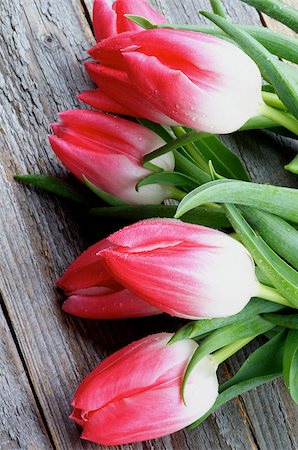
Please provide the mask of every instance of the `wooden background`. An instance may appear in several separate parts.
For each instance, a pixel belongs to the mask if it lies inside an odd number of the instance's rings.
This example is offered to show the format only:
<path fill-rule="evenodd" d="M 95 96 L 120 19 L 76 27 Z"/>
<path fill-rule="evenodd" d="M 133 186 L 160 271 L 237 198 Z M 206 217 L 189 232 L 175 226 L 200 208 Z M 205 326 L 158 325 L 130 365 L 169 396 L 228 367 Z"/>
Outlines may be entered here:
<path fill-rule="evenodd" d="M 176 329 L 178 324 L 174 319 L 162 318 L 108 322 L 97 322 L 73 318 L 61 312 L 62 297 L 55 287 L 55 281 L 69 264 L 93 239 L 84 218 L 79 219 L 67 203 L 12 181 L 15 173 L 41 172 L 55 174 L 65 173 L 46 141 L 50 123 L 56 120 L 58 111 L 80 106 L 74 96 L 91 85 L 82 63 L 87 59 L 86 51 L 94 42 L 90 26 L 91 0 L 0 0 L 0 111 L 1 145 L 0 168 L 0 231 L 1 235 L 0 278 L 1 305 L 0 314 L 0 449 L 82 449 L 105 448 L 79 440 L 79 430 L 69 419 L 71 399 L 79 383 L 100 360 L 119 347 L 151 332 Z M 275 381 L 241 397 L 225 406 L 194 431 L 182 431 L 171 436 L 145 443 L 116 447 L 127 450 L 267 449 L 274 450 L 297 449 L 297 413 L 281 381 Z M 231 146 L 239 152 L 254 180 L 284 185 L 297 186 L 297 180 L 281 168 L 294 155 L 292 143 L 266 133 L 259 132 L 238 135 L 228 139 Z M 156 0 L 151 3 L 173 21 L 181 23 L 202 21 L 197 11 L 210 8 L 208 0 Z M 256 11 L 237 0 L 225 0 L 225 4 L 233 20 L 244 23 L 264 24 L 276 28 L 274 21 L 259 16 Z M 251 349 L 247 348 L 226 365 L 220 376 L 226 376 L 236 370 Z M 105 224 L 99 222 L 95 225 L 99 235 L 103 233 Z M 298 0 L 290 2 L 298 7 Z"/>

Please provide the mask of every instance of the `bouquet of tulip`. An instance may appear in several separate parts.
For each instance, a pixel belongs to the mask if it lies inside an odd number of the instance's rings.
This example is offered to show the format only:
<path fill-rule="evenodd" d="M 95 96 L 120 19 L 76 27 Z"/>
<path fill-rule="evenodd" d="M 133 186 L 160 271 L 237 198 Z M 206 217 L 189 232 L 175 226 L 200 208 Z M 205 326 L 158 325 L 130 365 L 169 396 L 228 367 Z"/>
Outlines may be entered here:
<path fill-rule="evenodd" d="M 296 139 L 298 132 L 298 70 L 278 58 L 298 63 L 298 43 L 290 37 L 252 26 L 236 25 L 226 20 L 221 2 L 210 1 L 214 13 L 201 13 L 216 25 L 189 26 L 170 24 L 144 1 L 116 0 L 112 7 L 107 0 L 95 0 L 93 14 L 94 31 L 97 43 L 88 53 L 94 61 L 86 63 L 86 69 L 98 88 L 78 94 L 79 99 L 97 110 L 72 110 L 59 113 L 60 122 L 52 124 L 53 133 L 49 138 L 52 149 L 65 166 L 91 190 L 87 193 L 54 177 L 38 174 L 15 176 L 18 180 L 41 187 L 75 202 L 92 216 L 125 219 L 130 224 L 93 245 L 74 261 L 57 282 L 68 298 L 62 307 L 65 312 L 82 318 L 105 319 L 134 318 L 166 313 L 190 321 L 174 334 L 160 333 L 143 338 L 108 357 L 82 382 L 74 397 L 72 419 L 83 427 L 82 438 L 108 445 L 128 443 L 159 437 L 187 426 L 195 427 L 220 406 L 240 394 L 282 375 L 294 402 L 298 402 L 298 208 L 298 189 L 252 183 L 240 159 L 215 135 L 264 128 Z M 252 353 L 233 377 L 219 386 L 216 373 L 218 365 L 262 333 L 268 340 Z M 275 0 L 243 0 L 298 31 L 298 12 Z M 285 169 L 298 173 L 298 161 L 296 157 Z"/>

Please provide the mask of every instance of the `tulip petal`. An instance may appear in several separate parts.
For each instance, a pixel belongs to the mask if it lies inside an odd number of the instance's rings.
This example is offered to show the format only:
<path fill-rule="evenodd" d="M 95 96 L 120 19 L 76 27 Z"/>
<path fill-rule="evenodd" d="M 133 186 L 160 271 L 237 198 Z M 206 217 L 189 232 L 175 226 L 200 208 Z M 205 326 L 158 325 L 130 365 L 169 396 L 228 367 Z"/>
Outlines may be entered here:
<path fill-rule="evenodd" d="M 107 239 L 103 239 L 89 248 L 72 263 L 57 282 L 58 286 L 68 292 L 73 292 L 79 289 L 88 288 L 101 283 L 109 285 L 113 280 L 113 279 L 102 258 L 98 257 L 97 253 L 106 248 L 113 246 Z"/>
<path fill-rule="evenodd" d="M 70 110 L 59 113 L 59 117 L 62 121 L 60 127 L 62 131 L 69 130 L 76 133 L 75 139 L 68 142 L 76 143 L 79 138 L 85 138 L 84 143 L 87 146 L 90 141 L 94 142 L 99 147 L 106 147 L 114 153 L 117 152 L 134 157 L 140 162 L 143 156 L 160 147 L 165 143 L 159 136 L 140 124 L 119 117 L 113 116 L 103 113 L 87 110 Z M 58 137 L 65 138 L 62 132 Z"/>
<path fill-rule="evenodd" d="M 177 125 L 177 123 L 169 117 L 163 114 L 158 107 L 156 107 L 144 98 L 144 95 L 138 91 L 130 81 L 125 73 L 118 70 L 116 70 L 93 63 L 85 63 L 87 70 L 91 78 L 101 89 L 105 96 L 109 97 L 114 101 L 121 101 L 121 104 L 130 111 L 132 116 L 143 118 L 147 118 L 155 122 L 171 126 L 173 125 Z"/>
<path fill-rule="evenodd" d="M 144 17 L 148 20 L 155 24 L 165 23 L 165 18 L 152 8 L 143 0 L 117 0 L 113 6 L 115 11 L 117 15 L 117 29 L 119 33 L 127 31 L 142 30 L 142 28 L 136 24 L 124 17 L 124 14 L 132 14 Z"/>
<path fill-rule="evenodd" d="M 117 34 L 116 19 L 116 13 L 112 8 L 110 2 L 107 0 L 94 0 L 93 11 L 93 18 L 92 20 L 95 37 L 97 42 L 101 41 L 101 40 Z"/>
<path fill-rule="evenodd" d="M 200 392 L 192 397 L 185 407 L 181 399 L 177 380 L 172 381 L 165 387 L 154 388 L 147 391 L 136 394 L 133 398 L 125 398 L 114 401 L 94 414 L 84 426 L 83 432 L 80 438 L 106 445 L 113 445 L 137 442 L 156 438 L 170 434 L 179 430 L 187 426 L 203 415 L 214 403 L 217 397 L 217 384 L 216 379 L 210 378 L 201 382 L 200 387 Z M 140 409 L 135 405 L 140 405 L 142 410 L 142 414 L 140 414 Z"/>
<path fill-rule="evenodd" d="M 133 343 L 111 355 L 102 362 L 84 379 L 76 393 L 72 403 L 75 408 L 90 411 L 95 411 L 118 399 L 135 395 L 139 392 L 146 391 L 148 387 L 153 388 L 159 386 L 168 381 L 184 375 L 185 368 L 192 355 L 197 347 L 196 342 L 189 340 L 184 340 L 169 346 L 166 345 L 172 336 L 170 333 L 161 333 L 149 336 Z"/>
<path fill-rule="evenodd" d="M 124 318 L 131 318 L 142 317 L 161 314 L 161 311 L 153 307 L 125 289 L 118 291 L 111 291 L 107 294 L 103 295 L 81 295 L 75 294 L 70 296 L 64 303 L 62 307 L 63 311 L 78 317 L 84 318 L 104 320 Z"/>
<path fill-rule="evenodd" d="M 105 258 L 106 263 L 116 280 L 137 295 L 150 303 L 157 308 L 174 316 L 192 319 L 207 317 L 223 317 L 237 313 L 247 304 L 251 297 L 257 294 L 258 288 L 254 272 L 254 265 L 251 257 L 244 246 L 223 233 L 206 228 L 171 220 L 157 220 L 144 221 L 123 229 L 109 237 L 109 241 L 114 244 L 113 248 L 98 253 Z"/>
<path fill-rule="evenodd" d="M 99 110 L 123 115 L 134 116 L 135 112 L 131 110 L 124 105 L 120 104 L 104 93 L 101 89 L 98 88 L 96 89 L 84 91 L 78 94 L 77 98 L 87 104 Z"/>

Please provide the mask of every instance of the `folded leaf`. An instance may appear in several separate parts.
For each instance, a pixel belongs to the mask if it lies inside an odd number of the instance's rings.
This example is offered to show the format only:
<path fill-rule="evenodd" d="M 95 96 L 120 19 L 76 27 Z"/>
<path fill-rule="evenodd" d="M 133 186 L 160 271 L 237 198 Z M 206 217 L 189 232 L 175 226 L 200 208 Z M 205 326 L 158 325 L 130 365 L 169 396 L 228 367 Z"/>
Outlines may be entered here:
<path fill-rule="evenodd" d="M 286 385 L 289 391 L 291 396 L 297 405 L 298 403 L 298 331 L 290 330 L 288 334 L 285 346 L 284 356 L 283 363 L 283 372 L 285 380 Z"/>
<path fill-rule="evenodd" d="M 23 183 L 35 186 L 57 195 L 75 202 L 86 206 L 90 205 L 90 200 L 82 195 L 77 189 L 72 186 L 67 182 L 57 177 L 39 174 L 32 174 L 28 175 L 17 175 L 13 178 L 18 181 L 22 181 Z"/>
<path fill-rule="evenodd" d="M 242 311 L 237 314 L 223 318 L 205 319 L 190 322 L 176 332 L 169 343 L 173 343 L 180 340 L 189 338 L 196 339 L 207 333 L 225 326 L 244 321 L 249 320 L 262 313 L 266 313 L 284 310 L 283 306 L 261 299 L 254 298 L 246 305 Z"/>
<path fill-rule="evenodd" d="M 141 187 L 152 184 L 171 185 L 183 188 L 187 190 L 191 190 L 198 186 L 198 184 L 195 180 L 188 176 L 177 172 L 165 172 L 167 171 L 151 174 L 141 180 L 137 183 L 136 188 L 138 191 Z"/>
<path fill-rule="evenodd" d="M 229 203 L 254 207 L 277 215 L 292 222 L 298 223 L 298 190 L 294 189 L 269 185 L 265 185 L 248 182 L 232 180 L 217 180 L 205 184 L 189 193 L 180 203 L 177 211 L 176 218 L 193 208 L 210 202 Z"/>
<path fill-rule="evenodd" d="M 297 270 L 298 270 L 298 231 L 284 220 L 277 216 L 266 212 L 261 211 L 255 208 L 241 207 L 240 210 L 246 219 L 254 229 L 258 231 L 258 232 L 270 247 Z"/>
<path fill-rule="evenodd" d="M 207 161 L 211 161 L 216 171 L 222 176 L 227 178 L 231 178 L 249 181 L 250 178 L 245 168 L 240 160 L 236 154 L 235 154 L 226 146 L 214 135 L 209 135 L 195 142 L 195 144 Z"/>
<path fill-rule="evenodd" d="M 285 328 L 287 328 L 291 329 L 298 330 L 298 314 L 283 315 L 277 314 L 262 314 L 262 317 L 276 325 Z"/>
<path fill-rule="evenodd" d="M 273 285 L 294 307 L 298 308 L 298 272 L 291 267 L 272 250 L 261 237 L 256 234 L 235 206 L 230 204 L 225 204 L 227 215 L 235 230 L 238 234 L 242 242 L 247 248 L 253 257 L 255 261 L 265 275 L 271 282 Z"/>

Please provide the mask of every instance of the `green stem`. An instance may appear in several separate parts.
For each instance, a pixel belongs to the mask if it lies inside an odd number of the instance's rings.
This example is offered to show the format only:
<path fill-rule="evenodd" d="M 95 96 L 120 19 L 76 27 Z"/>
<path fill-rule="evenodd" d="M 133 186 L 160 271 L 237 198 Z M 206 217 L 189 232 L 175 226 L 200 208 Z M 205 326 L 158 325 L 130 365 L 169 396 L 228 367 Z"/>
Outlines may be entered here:
<path fill-rule="evenodd" d="M 174 200 L 181 201 L 187 194 L 187 193 L 183 191 L 176 187 L 171 187 L 170 194 L 170 198 Z"/>
<path fill-rule="evenodd" d="M 262 91 L 262 97 L 265 103 L 268 105 L 277 109 L 286 111 L 287 109 L 286 107 L 276 94 L 269 92 Z"/>
<path fill-rule="evenodd" d="M 278 293 L 278 291 L 274 288 L 259 283 L 259 291 L 256 297 L 258 297 L 286 306 L 293 308 L 294 307 L 292 303 L 291 303 L 286 299 Z"/>
<path fill-rule="evenodd" d="M 278 110 L 268 105 L 264 104 L 263 103 L 260 113 L 269 119 L 270 119 L 278 123 L 282 126 L 286 128 L 295 134 L 298 135 L 298 120 L 296 119 L 292 116 L 283 111 Z"/>
<path fill-rule="evenodd" d="M 239 340 L 228 345 L 224 347 L 212 354 L 213 357 L 218 365 L 219 365 L 235 353 L 246 345 L 256 337 L 254 336 L 251 337 Z"/>
<path fill-rule="evenodd" d="M 187 143 L 182 146 L 187 150 L 187 151 L 191 157 L 195 160 L 200 168 L 209 174 L 209 166 L 203 155 L 200 153 L 196 146 L 192 143 Z M 176 126 L 172 126 L 174 127 L 171 127 L 176 137 L 181 137 L 187 134 L 182 127 Z"/>
<path fill-rule="evenodd" d="M 192 130 L 169 142 L 163 146 L 152 152 L 144 156 L 143 161 L 144 166 L 146 167 L 146 164 L 154 159 L 167 153 L 175 150 L 186 145 L 195 141 L 205 136 L 210 135 L 207 133 L 199 132 Z"/>

